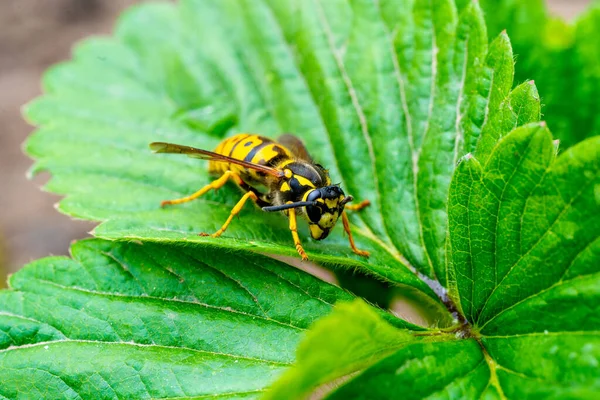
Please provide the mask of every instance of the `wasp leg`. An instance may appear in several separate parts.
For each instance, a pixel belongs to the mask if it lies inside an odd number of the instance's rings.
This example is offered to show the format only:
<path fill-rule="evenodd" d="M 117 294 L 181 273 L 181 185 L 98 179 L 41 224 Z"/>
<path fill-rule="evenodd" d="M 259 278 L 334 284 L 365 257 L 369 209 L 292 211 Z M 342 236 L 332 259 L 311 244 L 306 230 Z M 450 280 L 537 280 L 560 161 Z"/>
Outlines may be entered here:
<path fill-rule="evenodd" d="M 235 173 L 231 171 L 226 171 L 222 176 L 209 184 L 205 186 L 193 194 L 182 198 L 171 200 L 166 200 L 161 202 L 161 207 L 168 205 L 179 204 L 191 201 L 203 195 L 212 189 L 216 190 L 222 187 L 230 178 L 235 180 L 239 185 L 243 184 L 242 179 Z"/>
<path fill-rule="evenodd" d="M 201 233 L 198 235 L 203 236 L 210 236 L 214 238 L 219 237 L 227 228 L 235 216 L 239 214 L 245 203 L 250 197 L 255 202 L 259 199 L 254 192 L 247 192 L 238 202 L 233 208 L 227 220 L 219 230 L 213 234 Z"/>
<path fill-rule="evenodd" d="M 297 231 L 297 226 L 296 213 L 294 208 L 288 209 L 289 224 L 289 228 L 292 234 L 292 235 L 296 249 L 301 257 L 304 261 L 308 260 L 308 257 L 305 252 L 301 244 Z"/>
<path fill-rule="evenodd" d="M 370 205 L 370 201 L 368 200 L 363 200 L 363 201 L 357 204 L 351 205 L 346 205 L 345 208 L 347 210 L 354 211 L 358 211 Z"/>
<path fill-rule="evenodd" d="M 256 189 L 250 186 L 244 182 L 240 183 L 242 184 L 239 184 L 242 189 L 248 192 L 251 191 L 257 196 L 257 200 L 255 202 L 260 208 L 267 207 L 265 206 L 270 206 L 272 204 L 269 202 L 264 200 L 263 195 L 262 193 L 261 193 Z"/>
<path fill-rule="evenodd" d="M 343 213 L 342 211 L 342 216 L 343 226 L 345 231 L 348 235 L 349 242 L 352 249 L 354 253 L 363 256 L 367 257 L 371 254 L 367 251 L 359 250 L 356 246 L 350 229 L 350 225 L 349 220 L 345 211 Z"/>

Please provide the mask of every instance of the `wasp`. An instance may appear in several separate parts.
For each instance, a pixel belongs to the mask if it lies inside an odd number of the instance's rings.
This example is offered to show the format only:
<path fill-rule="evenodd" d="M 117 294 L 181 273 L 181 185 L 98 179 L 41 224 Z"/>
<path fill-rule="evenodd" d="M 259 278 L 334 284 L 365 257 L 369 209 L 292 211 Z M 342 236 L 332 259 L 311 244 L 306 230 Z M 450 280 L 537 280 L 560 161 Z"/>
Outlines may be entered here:
<path fill-rule="evenodd" d="M 232 179 L 245 193 L 233 208 L 228 218 L 218 231 L 210 235 L 203 233 L 199 235 L 217 237 L 223 234 L 235 216 L 239 213 L 249 198 L 266 212 L 282 211 L 289 219 L 289 227 L 296 249 L 304 261 L 308 259 L 300 241 L 297 230 L 297 218 L 302 215 L 308 222 L 311 238 L 318 240 L 325 239 L 341 216 L 344 229 L 348 236 L 350 246 L 354 253 L 363 256 L 370 255 L 367 251 L 359 250 L 354 243 L 346 210 L 359 210 L 371 204 L 367 200 L 355 205 L 346 204 L 353 200 L 353 196 L 346 196 L 340 186 L 332 183 L 327 170 L 319 164 L 315 163 L 301 140 L 290 134 L 284 134 L 275 141 L 255 134 L 242 133 L 223 140 L 213 152 L 192 147 L 162 142 L 151 143 L 149 147 L 157 153 L 177 153 L 209 161 L 209 173 L 220 177 L 189 196 L 177 199 L 162 201 L 161 207 L 189 202 L 200 197 L 212 189 L 216 191 Z"/>

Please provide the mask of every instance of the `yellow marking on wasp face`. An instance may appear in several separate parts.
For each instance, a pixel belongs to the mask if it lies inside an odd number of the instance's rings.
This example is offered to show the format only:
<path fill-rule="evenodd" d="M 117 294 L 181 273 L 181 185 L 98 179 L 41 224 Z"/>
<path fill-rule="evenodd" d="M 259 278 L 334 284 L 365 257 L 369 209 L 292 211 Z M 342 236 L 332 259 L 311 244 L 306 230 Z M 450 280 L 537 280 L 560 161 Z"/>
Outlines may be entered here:
<path fill-rule="evenodd" d="M 322 198 L 318 198 L 316 201 L 319 203 L 324 204 L 324 200 Z"/>
<path fill-rule="evenodd" d="M 325 203 L 329 208 L 333 209 L 337 208 L 339 201 L 338 199 L 325 199 Z"/>
<path fill-rule="evenodd" d="M 283 182 L 283 183 L 280 188 L 281 191 L 284 192 L 291 191 L 291 188 L 287 182 Z"/>
<path fill-rule="evenodd" d="M 290 179 L 293 175 L 292 171 L 289 169 L 284 169 L 284 176 L 288 179 Z"/>
<path fill-rule="evenodd" d="M 337 221 L 337 215 L 335 215 L 331 213 L 324 213 L 321 217 L 318 223 L 319 226 L 326 229 L 331 228 L 334 226 Z"/>
<path fill-rule="evenodd" d="M 301 186 L 304 186 L 315 187 L 313 183 L 311 181 L 304 177 L 296 174 L 294 176 L 298 181 Z"/>
<path fill-rule="evenodd" d="M 316 224 L 310 224 L 309 227 L 311 235 L 314 239 L 319 238 L 323 235 L 324 231 Z"/>

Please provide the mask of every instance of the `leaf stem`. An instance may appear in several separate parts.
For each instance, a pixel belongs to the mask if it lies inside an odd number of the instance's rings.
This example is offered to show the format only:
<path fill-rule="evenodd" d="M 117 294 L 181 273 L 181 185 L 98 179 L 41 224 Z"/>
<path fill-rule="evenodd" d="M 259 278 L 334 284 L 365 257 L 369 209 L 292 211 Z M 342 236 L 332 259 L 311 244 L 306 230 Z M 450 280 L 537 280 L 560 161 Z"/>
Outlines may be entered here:
<path fill-rule="evenodd" d="M 447 310 L 453 317 L 456 322 L 458 322 L 460 327 L 464 328 L 468 327 L 469 332 L 471 326 L 464 315 L 460 312 L 458 308 L 452 299 L 448 295 L 448 291 L 438 280 L 432 279 L 425 275 L 417 271 L 415 271 L 418 278 L 422 281 L 433 291 L 443 304 Z"/>

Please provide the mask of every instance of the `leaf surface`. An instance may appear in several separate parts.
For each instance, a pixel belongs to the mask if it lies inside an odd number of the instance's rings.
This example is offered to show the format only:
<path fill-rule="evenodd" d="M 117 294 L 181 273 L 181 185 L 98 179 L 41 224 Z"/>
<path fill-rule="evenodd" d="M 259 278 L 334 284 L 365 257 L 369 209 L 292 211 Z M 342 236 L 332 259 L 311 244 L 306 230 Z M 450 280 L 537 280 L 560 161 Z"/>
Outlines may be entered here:
<path fill-rule="evenodd" d="M 520 315 L 520 319 L 526 321 L 535 315 L 535 323 L 539 329 L 552 320 L 551 314 L 540 314 L 532 306 L 540 295 L 548 301 L 554 296 L 568 296 L 566 287 L 588 287 L 587 278 L 593 279 L 598 267 L 598 249 L 600 233 L 600 205 L 597 195 L 599 182 L 600 158 L 598 138 L 589 139 L 557 158 L 551 135 L 543 123 L 518 128 L 499 143 L 483 167 L 474 157 L 466 157 L 460 165 L 454 178 L 449 207 L 451 220 L 456 229 L 450 229 L 450 243 L 452 250 L 452 263 L 449 271 L 455 278 L 456 289 L 464 315 L 487 332 L 494 331 L 484 325 L 505 312 L 512 314 L 521 309 L 530 309 L 531 316 Z M 504 333 L 518 331 L 529 324 L 501 324 Z M 569 325 L 577 326 L 579 314 L 575 312 Z M 577 283 L 570 283 L 570 279 L 577 279 Z"/>
<path fill-rule="evenodd" d="M 509 93 L 513 75 L 512 51 L 506 35 L 500 35 L 489 47 L 479 7 L 474 4 L 456 6 L 451 0 L 398 2 L 394 0 L 312 1 L 187 0 L 177 6 L 166 4 L 142 5 L 122 16 L 114 38 L 89 40 L 76 47 L 73 61 L 53 67 L 44 78 L 45 95 L 27 107 L 27 118 L 40 127 L 27 143 L 27 150 L 36 160 L 33 173 L 48 169 L 53 177 L 47 189 L 65 196 L 58 209 L 72 216 L 103 222 L 93 233 L 106 239 L 136 239 L 295 255 L 286 219 L 246 207 L 221 239 L 197 237 L 197 233 L 217 231 L 239 198 L 239 191 L 229 187 L 188 204 L 160 209 L 160 201 L 189 195 L 211 180 L 203 163 L 176 155 L 152 155 L 146 147 L 150 141 L 168 141 L 212 150 L 223 137 L 245 131 L 275 137 L 284 132 L 293 132 L 303 140 L 317 161 L 329 168 L 332 178 L 357 199 L 370 199 L 372 206 L 351 216 L 358 246 L 372 252 L 368 260 L 353 254 L 339 227 L 324 243 L 314 243 L 301 223 L 300 234 L 311 260 L 362 269 L 376 277 L 415 290 L 421 298 L 436 304 L 437 296 L 413 271 L 446 283 L 444 246 L 447 228 L 447 194 L 455 162 L 468 151 L 487 146 L 519 124 L 540 118 L 534 111 L 510 121 Z M 519 97 L 521 107 L 535 110 L 540 100 L 533 95 Z M 493 130 L 495 136 L 484 146 L 480 139 L 485 130 Z"/>
<path fill-rule="evenodd" d="M 53 175 L 47 189 L 65 196 L 58 208 L 71 216 L 102 222 L 93 233 L 102 238 L 132 242 L 83 241 L 74 246 L 73 259 L 51 258 L 34 263 L 12 278 L 11 290 L 0 293 L 0 368 L 5 398 L 29 389 L 34 397 L 73 397 L 99 393 L 106 397 L 256 397 L 282 375 L 270 396 L 307 394 L 321 386 L 333 398 L 382 398 L 402 391 L 408 398 L 503 398 L 588 397 L 598 390 L 598 307 L 600 144 L 594 137 L 557 156 L 557 144 L 540 118 L 540 97 L 532 80 L 513 85 L 513 51 L 505 32 L 489 43 L 481 11 L 477 2 L 444 0 L 183 0 L 179 5 L 155 4 L 136 7 L 122 17 L 113 38 L 91 39 L 76 47 L 72 61 L 54 67 L 44 77 L 45 95 L 28 106 L 27 117 L 39 127 L 25 147 L 36 160 L 32 173 L 47 170 Z M 160 200 L 186 196 L 212 180 L 201 162 L 176 155 L 152 155 L 146 147 L 150 141 L 167 141 L 213 150 L 224 137 L 245 131 L 275 137 L 284 132 L 295 132 L 349 195 L 372 201 L 372 206 L 351 216 L 358 246 L 372 252 L 369 260 L 353 255 L 339 227 L 325 243 L 313 243 L 302 225 L 299 234 L 311 258 L 324 264 L 355 268 L 402 287 L 437 311 L 438 325 L 426 330 L 359 303 L 347 303 L 318 323 L 299 348 L 297 367 L 281 375 L 296 359 L 293 351 L 309 326 L 351 295 L 256 253 L 295 255 L 286 218 L 246 207 L 221 239 L 199 237 L 196 233 L 217 231 L 239 198 L 240 192 L 230 186 L 188 204 L 160 209 Z"/>
<path fill-rule="evenodd" d="M 312 328 L 298 349 L 298 363 L 288 371 L 266 395 L 268 399 L 289 398 L 302 398 L 308 395 L 311 389 L 319 385 L 340 379 L 353 374 L 369 366 L 380 358 L 417 340 L 409 330 L 398 330 L 380 319 L 376 313 L 361 300 L 356 300 L 351 303 L 340 303 L 332 314 L 318 321 Z"/>
<path fill-rule="evenodd" d="M 319 321 L 299 348 L 298 364 L 277 382 L 275 389 L 292 379 L 307 392 L 323 390 L 333 399 L 387 399 L 397 392 L 408 398 L 454 399 L 469 398 L 594 398 L 600 391 L 600 320 L 598 314 L 600 280 L 600 202 L 598 197 L 600 162 L 600 141 L 596 138 L 589 139 L 571 148 L 559 156 L 545 123 L 533 123 L 515 129 L 496 144 L 483 164 L 471 154 L 463 158 L 456 171 L 450 188 L 449 207 L 449 295 L 457 306 L 458 323 L 453 327 L 416 332 L 396 330 L 397 344 L 390 346 L 388 327 L 365 331 L 376 332 L 369 336 L 371 358 L 366 363 L 359 352 L 349 362 L 337 348 L 344 342 L 328 324 L 337 324 L 352 343 L 365 326 L 378 326 L 373 321 L 365 323 L 365 313 L 340 309 Z"/>
<path fill-rule="evenodd" d="M 0 293 L 0 395 L 10 399 L 19 396 L 47 398 L 194 398 L 208 395 L 229 398 L 255 397 L 294 361 L 294 350 L 306 330 L 315 320 L 329 312 L 336 301 L 353 299 L 350 295 L 305 273 L 263 256 L 151 244 L 113 243 L 95 239 L 78 242 L 71 248 L 73 258 L 53 257 L 34 262 L 10 278 L 10 289 Z"/>

